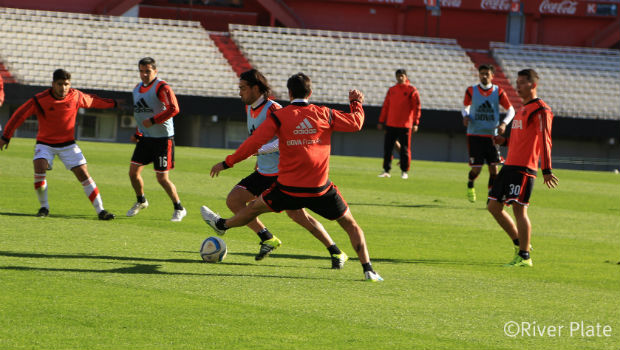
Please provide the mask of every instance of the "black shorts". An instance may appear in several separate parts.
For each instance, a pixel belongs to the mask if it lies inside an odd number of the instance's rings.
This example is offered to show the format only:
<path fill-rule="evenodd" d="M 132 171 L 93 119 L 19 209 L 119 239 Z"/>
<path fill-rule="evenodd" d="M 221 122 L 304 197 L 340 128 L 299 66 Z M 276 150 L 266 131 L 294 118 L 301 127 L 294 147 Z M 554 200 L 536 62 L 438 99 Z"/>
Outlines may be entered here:
<path fill-rule="evenodd" d="M 175 147 L 174 138 L 149 138 L 145 137 L 140 139 L 135 148 L 131 159 L 131 163 L 142 166 L 153 162 L 155 171 L 162 172 L 168 171 L 174 168 L 174 153 Z"/>
<path fill-rule="evenodd" d="M 493 165 L 501 163 L 501 158 L 499 150 L 499 146 L 495 144 L 492 137 L 488 136 L 467 135 L 467 139 L 469 154 L 469 166 L 483 166 L 485 162 L 490 165 Z"/>
<path fill-rule="evenodd" d="M 348 209 L 348 205 L 340 194 L 336 186 L 332 185 L 330 189 L 323 195 L 316 197 L 300 197 L 290 195 L 281 191 L 278 181 L 274 185 L 263 193 L 262 197 L 265 202 L 273 211 L 278 212 L 285 210 L 294 210 L 306 208 L 329 220 L 334 220 L 338 219 L 344 215 Z"/>
<path fill-rule="evenodd" d="M 273 183 L 275 183 L 277 179 L 277 175 L 271 176 L 264 175 L 256 171 L 254 172 L 240 181 L 237 186 L 245 189 L 251 193 L 255 196 L 258 196 L 266 190 L 271 187 Z"/>
<path fill-rule="evenodd" d="M 509 166 L 503 166 L 496 178 L 495 178 L 493 186 L 489 192 L 489 199 L 496 200 L 509 206 L 513 201 L 525 206 L 529 205 L 529 201 L 535 181 L 536 175 L 529 169 L 523 167 Z"/>

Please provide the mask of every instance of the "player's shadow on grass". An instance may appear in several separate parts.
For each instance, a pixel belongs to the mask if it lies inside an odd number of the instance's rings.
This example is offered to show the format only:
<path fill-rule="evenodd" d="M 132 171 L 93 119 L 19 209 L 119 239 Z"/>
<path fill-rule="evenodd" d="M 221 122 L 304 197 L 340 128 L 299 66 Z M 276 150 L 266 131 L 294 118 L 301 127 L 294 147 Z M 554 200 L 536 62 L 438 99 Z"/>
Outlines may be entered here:
<path fill-rule="evenodd" d="M 401 204 L 379 203 L 355 203 L 349 202 L 348 204 L 352 206 L 374 206 L 391 207 L 414 208 L 448 208 L 448 206 L 437 204 Z"/>
<path fill-rule="evenodd" d="M 65 272 L 88 273 L 104 273 L 127 274 L 165 275 L 170 276 L 199 276 L 203 277 L 207 276 L 224 277 L 251 277 L 266 278 L 289 279 L 318 279 L 323 280 L 324 278 L 305 276 L 292 276 L 278 275 L 256 274 L 245 274 L 223 273 L 212 272 L 208 273 L 167 272 L 160 270 L 161 265 L 155 264 L 133 264 L 133 266 L 113 269 L 106 269 L 102 270 L 90 269 L 56 268 L 49 268 L 22 266 L 0 266 L 0 270 L 27 271 Z"/>
<path fill-rule="evenodd" d="M 158 270 L 161 266 L 160 264 L 141 264 L 135 263 L 133 267 L 103 270 L 87 269 L 55 268 L 48 268 L 17 266 L 0 266 L 0 269 L 9 270 L 23 270 L 54 271 L 77 272 L 110 273 L 122 273 L 176 275 L 199 276 L 260 277 L 282 278 L 303 279 L 317 279 L 310 277 L 282 276 L 276 275 L 263 275 L 223 273 L 192 273 L 166 272 Z M 21 258 L 60 259 L 91 259 L 107 261 L 131 261 L 171 263 L 182 263 L 205 264 L 202 260 L 196 259 L 165 259 L 100 255 L 78 254 L 47 254 L 0 251 L 0 256 Z M 219 265 L 226 266 L 259 266 L 259 265 L 249 263 L 237 262 L 226 262 Z M 270 265 L 260 264 L 260 266 L 283 267 L 285 267 L 280 265 Z"/>
<path fill-rule="evenodd" d="M 87 219 L 89 218 L 94 220 L 98 219 L 96 215 L 77 215 L 55 214 L 51 214 L 47 217 L 49 218 L 53 218 L 74 219 Z M 22 213 L 4 212 L 0 212 L 0 216 L 5 216 L 28 217 L 36 217 L 36 213 Z M 46 220 L 48 218 L 39 218 L 42 220 Z"/>

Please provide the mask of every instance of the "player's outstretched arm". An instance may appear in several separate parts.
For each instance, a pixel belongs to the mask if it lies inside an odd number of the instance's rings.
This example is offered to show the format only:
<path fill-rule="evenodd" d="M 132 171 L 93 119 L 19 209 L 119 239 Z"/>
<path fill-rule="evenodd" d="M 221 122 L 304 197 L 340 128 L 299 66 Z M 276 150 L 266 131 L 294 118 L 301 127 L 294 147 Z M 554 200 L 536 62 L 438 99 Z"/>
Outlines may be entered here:
<path fill-rule="evenodd" d="M 559 180 L 554 174 L 550 173 L 548 174 L 543 174 L 544 183 L 546 184 L 548 188 L 554 188 L 558 186 Z"/>
<path fill-rule="evenodd" d="M 223 163 L 224 162 L 219 162 L 215 164 L 214 164 L 210 172 L 210 176 L 213 177 L 217 177 L 221 171 L 225 170 L 226 168 Z"/>

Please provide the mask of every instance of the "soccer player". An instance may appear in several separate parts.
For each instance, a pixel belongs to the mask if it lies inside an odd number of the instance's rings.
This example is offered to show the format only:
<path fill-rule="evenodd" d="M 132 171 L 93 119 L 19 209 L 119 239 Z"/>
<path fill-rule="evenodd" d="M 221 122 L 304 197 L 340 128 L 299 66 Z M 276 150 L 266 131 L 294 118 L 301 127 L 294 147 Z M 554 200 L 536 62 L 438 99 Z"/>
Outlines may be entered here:
<path fill-rule="evenodd" d="M 349 91 L 349 97 L 351 113 L 345 113 L 322 106 L 309 104 L 308 99 L 312 92 L 310 78 L 301 72 L 290 77 L 287 82 L 291 105 L 270 113 L 266 119 L 242 145 L 222 162 L 214 164 L 210 173 L 212 177 L 257 152 L 259 148 L 275 136 L 279 139 L 280 162 L 278 179 L 271 187 L 229 219 L 223 219 L 204 205 L 201 209 L 202 218 L 220 235 L 230 228 L 243 226 L 262 213 L 307 208 L 329 220 L 336 220 L 347 233 L 362 265 L 366 281 L 382 281 L 381 276 L 372 269 L 363 231 L 356 222 L 337 188 L 328 178 L 331 143 L 331 136 L 334 131 L 355 132 L 362 128 L 364 117 L 362 105 L 364 97 L 361 91 L 355 90 Z"/>
<path fill-rule="evenodd" d="M 388 91 L 385 98 L 379 119 L 378 129 L 381 130 L 385 129 L 384 144 L 384 153 L 383 166 L 384 172 L 379 175 L 379 177 L 390 177 L 392 153 L 397 139 L 400 144 L 400 157 L 401 179 L 407 179 L 411 161 L 411 138 L 412 134 L 418 131 L 421 114 L 420 98 L 417 89 L 410 82 L 404 69 L 398 69 L 395 73 L 397 84 L 391 87 Z"/>
<path fill-rule="evenodd" d="M 238 212 L 273 184 L 278 177 L 279 151 L 278 137 L 274 137 L 270 142 L 258 149 L 256 168 L 254 172 L 240 181 L 229 193 L 226 202 L 228 207 L 234 213 Z M 242 102 L 246 104 L 247 125 L 249 136 L 253 133 L 267 117 L 271 113 L 281 108 L 279 104 L 269 98 L 271 89 L 265 76 L 254 68 L 241 74 L 239 82 L 239 92 Z M 330 254 L 332 262 L 332 268 L 340 269 L 348 259 L 347 255 L 339 249 L 321 224 L 303 209 L 286 211 L 289 217 L 309 231 L 326 246 Z M 261 260 L 281 245 L 281 241 L 271 233 L 259 219 L 255 218 L 246 225 L 257 234 L 261 240 L 259 253 L 255 256 L 255 260 Z"/>
<path fill-rule="evenodd" d="M 86 195 L 92 204 L 100 220 L 112 220 L 115 216 L 104 209 L 99 189 L 88 172 L 86 160 L 74 137 L 75 132 L 76 118 L 79 108 L 97 108 L 102 109 L 113 108 L 117 106 L 116 101 L 84 93 L 71 87 L 71 74 L 63 69 L 58 69 L 53 72 L 53 79 L 51 88 L 34 96 L 16 110 L 7 123 L 3 134 L 0 140 L 0 150 L 7 148 L 11 138 L 18 127 L 31 115 L 37 115 L 38 129 L 33 161 L 34 167 L 34 187 L 41 206 L 36 216 L 45 217 L 49 215 L 49 208 L 46 175 L 46 171 L 52 169 L 53 161 L 57 154 L 67 169 L 72 171 L 81 184 Z"/>
<path fill-rule="evenodd" d="M 149 204 L 145 196 L 143 180 L 141 174 L 144 166 L 153 162 L 157 180 L 172 201 L 174 209 L 171 221 L 180 222 L 187 213 L 180 200 L 175 186 L 169 178 L 169 171 L 174 168 L 174 149 L 175 151 L 173 117 L 179 113 L 179 107 L 175 94 L 167 83 L 157 77 L 158 70 L 155 60 L 149 57 L 140 59 L 138 65 L 141 82 L 133 89 L 134 114 L 137 124 L 137 133 L 130 138 L 136 145 L 130 164 L 129 176 L 137 198 L 136 202 L 126 215 L 133 218 L 141 210 L 147 208 Z"/>
<path fill-rule="evenodd" d="M 494 137 L 499 145 L 507 141 L 508 147 L 508 154 L 504 165 L 498 175 L 489 194 L 488 210 L 512 240 L 515 246 L 515 255 L 512 261 L 504 266 L 522 266 L 529 267 L 533 266 L 530 251 L 531 224 L 527 212 L 529 201 L 540 160 L 544 181 L 548 188 L 556 188 L 559 179 L 552 173 L 551 162 L 551 132 L 553 116 L 551 109 L 546 103 L 537 97 L 538 75 L 532 68 L 519 71 L 516 83 L 517 91 L 524 103 L 512 122 L 511 134 L 508 140 L 501 136 Z M 504 209 L 504 205 L 512 205 L 516 223 Z"/>
<path fill-rule="evenodd" d="M 489 172 L 488 189 L 492 187 L 501 159 L 498 146 L 493 142 L 493 137 L 499 134 L 503 135 L 506 127 L 513 119 L 515 111 L 503 89 L 492 83 L 494 72 L 494 65 L 484 64 L 478 67 L 480 83 L 467 88 L 463 103 L 465 107 L 462 111 L 464 125 L 467 129 L 467 139 L 469 154 L 469 164 L 471 169 L 468 175 L 467 192 L 468 198 L 471 203 L 476 202 L 476 195 L 473 181 L 478 177 L 485 162 L 487 163 Z M 507 110 L 506 116 L 500 121 L 499 104 Z"/>

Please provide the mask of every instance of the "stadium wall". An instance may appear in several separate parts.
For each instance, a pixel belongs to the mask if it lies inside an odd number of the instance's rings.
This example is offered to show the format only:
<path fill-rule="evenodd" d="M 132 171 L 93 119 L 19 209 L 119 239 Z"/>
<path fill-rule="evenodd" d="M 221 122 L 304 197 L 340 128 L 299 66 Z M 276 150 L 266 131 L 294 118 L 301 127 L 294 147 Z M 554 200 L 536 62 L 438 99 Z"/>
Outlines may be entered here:
<path fill-rule="evenodd" d="M 555 168 L 562 168 L 592 170 L 611 170 L 620 168 L 620 120 L 577 119 L 568 117 L 555 116 L 553 128 L 553 155 Z M 176 143 L 181 146 L 187 146 L 221 148 L 236 148 L 247 136 L 244 107 L 239 98 L 222 98 L 189 96 L 179 95 L 178 99 L 181 112 L 175 119 Z M 413 159 L 437 161 L 467 162 L 467 147 L 460 111 L 423 110 L 419 133 L 413 135 Z M 365 106 L 366 118 L 363 131 L 356 133 L 335 133 L 332 139 L 332 154 L 369 157 L 382 157 L 383 133 L 376 129 L 381 107 Z M 136 128 L 123 126 L 122 119 L 132 115 L 132 93 L 81 89 L 82 91 L 96 94 L 103 97 L 119 99 L 125 102 L 122 110 L 85 111 L 85 115 L 113 118 L 115 130 L 113 139 L 105 139 L 104 141 L 127 143 Z M 0 124 L 5 125 L 12 112 L 29 98 L 49 87 L 14 84 L 5 84 L 6 98 L 5 104 L 0 110 Z M 28 130 L 22 126 L 15 135 L 21 137 L 36 137 L 36 128 Z M 348 111 L 348 105 L 328 105 L 333 108 Z M 380 160 L 377 160 L 377 171 L 381 168 Z M 279 101 L 285 106 L 288 101 Z"/>

